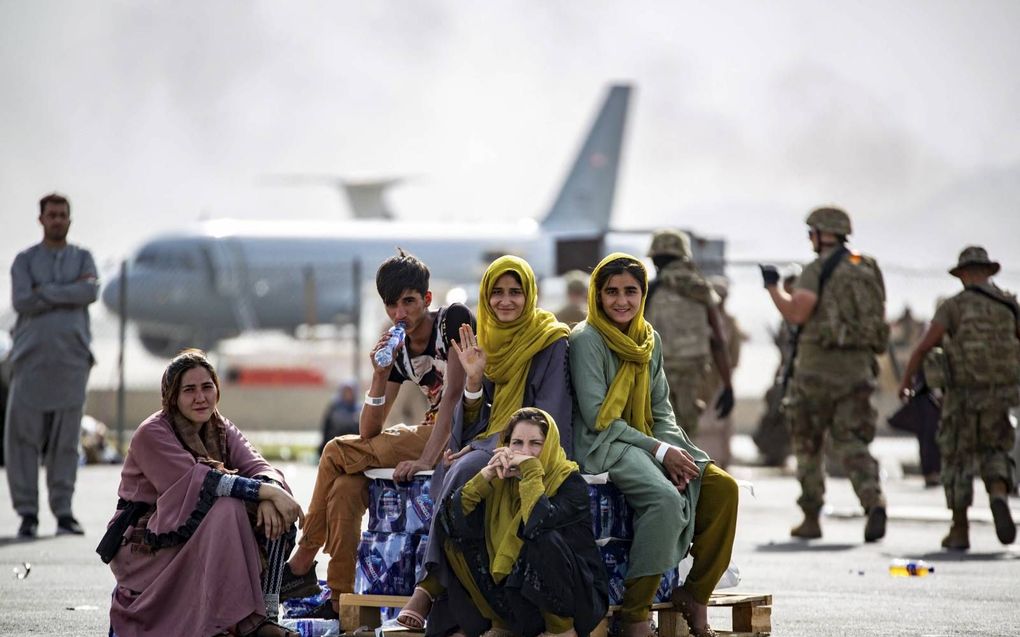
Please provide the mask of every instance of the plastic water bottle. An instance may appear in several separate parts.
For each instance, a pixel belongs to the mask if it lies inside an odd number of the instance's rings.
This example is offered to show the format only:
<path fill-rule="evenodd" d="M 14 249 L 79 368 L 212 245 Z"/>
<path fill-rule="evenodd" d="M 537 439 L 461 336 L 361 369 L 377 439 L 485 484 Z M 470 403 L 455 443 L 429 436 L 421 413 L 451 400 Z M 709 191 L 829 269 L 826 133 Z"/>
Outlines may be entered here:
<path fill-rule="evenodd" d="M 389 331 L 390 335 L 383 347 L 376 351 L 374 357 L 377 364 L 381 367 L 386 367 L 392 364 L 393 360 L 393 354 L 396 347 L 403 342 L 405 335 L 405 324 L 402 322 L 397 322 Z"/>
<path fill-rule="evenodd" d="M 889 566 L 889 571 L 890 575 L 898 577 L 909 577 L 914 576 L 919 577 L 923 577 L 934 573 L 934 566 L 922 560 L 916 560 L 894 559 Z"/>

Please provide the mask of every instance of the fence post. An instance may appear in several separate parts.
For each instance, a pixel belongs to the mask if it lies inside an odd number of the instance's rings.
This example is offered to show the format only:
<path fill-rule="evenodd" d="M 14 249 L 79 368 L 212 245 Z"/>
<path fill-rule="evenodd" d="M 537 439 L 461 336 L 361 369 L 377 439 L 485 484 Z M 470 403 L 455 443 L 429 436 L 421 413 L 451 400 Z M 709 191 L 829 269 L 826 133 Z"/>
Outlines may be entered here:
<path fill-rule="evenodd" d="M 118 379 L 116 418 L 116 432 L 117 452 L 123 456 L 125 452 L 124 441 L 125 419 L 125 358 L 127 311 L 127 260 L 121 260 L 120 269 L 118 303 L 119 325 Z"/>
<path fill-rule="evenodd" d="M 353 368 L 353 374 L 357 387 L 359 393 L 363 387 L 361 379 L 361 356 L 360 352 L 361 336 L 361 311 L 362 291 L 361 260 L 356 257 L 352 263 L 353 293 L 352 316 L 354 327 L 354 343 L 352 360 Z"/>

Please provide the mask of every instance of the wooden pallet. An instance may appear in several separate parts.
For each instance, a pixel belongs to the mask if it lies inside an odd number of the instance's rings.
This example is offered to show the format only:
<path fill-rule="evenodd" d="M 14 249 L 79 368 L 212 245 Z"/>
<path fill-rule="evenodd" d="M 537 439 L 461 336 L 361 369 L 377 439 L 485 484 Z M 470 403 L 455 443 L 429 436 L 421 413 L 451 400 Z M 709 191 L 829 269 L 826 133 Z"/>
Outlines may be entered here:
<path fill-rule="evenodd" d="M 712 607 L 730 607 L 732 614 L 732 631 L 715 631 L 720 635 L 729 635 L 733 637 L 765 637 L 771 633 L 771 617 L 772 595 L 725 593 L 713 593 L 708 605 Z M 409 600 L 408 596 L 340 594 L 340 623 L 342 630 L 349 632 L 362 627 L 373 629 L 381 625 L 379 608 L 384 607 L 402 608 Z M 659 637 L 687 637 L 689 633 L 687 625 L 681 614 L 669 602 L 652 605 L 658 616 Z M 620 606 L 611 606 L 606 619 L 591 633 L 592 637 L 607 637 L 609 617 L 620 610 Z M 421 634 L 413 630 L 387 631 L 410 637 Z"/>
<path fill-rule="evenodd" d="M 708 603 L 708 607 L 730 607 L 732 614 L 732 631 L 715 629 L 716 634 L 734 637 L 767 637 L 771 632 L 771 613 L 772 595 L 755 595 L 739 593 L 714 593 Z M 672 603 L 655 603 L 652 608 L 657 615 L 658 637 L 689 637 L 689 630 L 687 624 L 680 612 L 674 609 Z M 607 618 L 591 633 L 591 637 L 607 637 L 610 617 L 622 608 L 618 606 L 611 606 Z"/>

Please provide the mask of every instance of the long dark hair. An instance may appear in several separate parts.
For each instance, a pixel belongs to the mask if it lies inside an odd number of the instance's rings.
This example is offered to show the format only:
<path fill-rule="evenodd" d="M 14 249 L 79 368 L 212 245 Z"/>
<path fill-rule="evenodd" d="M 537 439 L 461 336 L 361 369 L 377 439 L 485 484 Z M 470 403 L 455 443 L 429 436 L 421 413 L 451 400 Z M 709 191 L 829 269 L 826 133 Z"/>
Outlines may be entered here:
<path fill-rule="evenodd" d="M 186 349 L 177 355 L 170 363 L 164 372 L 161 383 L 161 399 L 163 411 L 168 414 L 174 414 L 177 410 L 177 401 L 184 373 L 193 368 L 202 367 L 208 371 L 217 391 L 217 398 L 220 394 L 220 383 L 217 373 L 203 351 L 198 349 Z"/>
<path fill-rule="evenodd" d="M 629 273 L 638 281 L 643 297 L 647 292 L 647 272 L 643 264 L 630 257 L 620 257 L 604 265 L 599 271 L 594 282 L 596 287 L 597 292 L 601 292 L 603 288 L 611 277 L 625 273 Z"/>

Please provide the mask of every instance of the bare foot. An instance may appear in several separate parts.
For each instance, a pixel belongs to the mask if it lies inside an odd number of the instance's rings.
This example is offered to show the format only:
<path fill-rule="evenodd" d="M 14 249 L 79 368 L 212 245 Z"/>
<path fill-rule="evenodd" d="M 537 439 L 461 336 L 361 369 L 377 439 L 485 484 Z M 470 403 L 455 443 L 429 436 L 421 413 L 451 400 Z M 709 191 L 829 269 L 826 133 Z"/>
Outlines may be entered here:
<path fill-rule="evenodd" d="M 315 557 L 319 550 L 307 548 L 303 546 L 299 546 L 294 552 L 294 554 L 287 563 L 290 567 L 291 572 L 297 575 L 304 575 L 312 566 L 315 561 Z"/>

